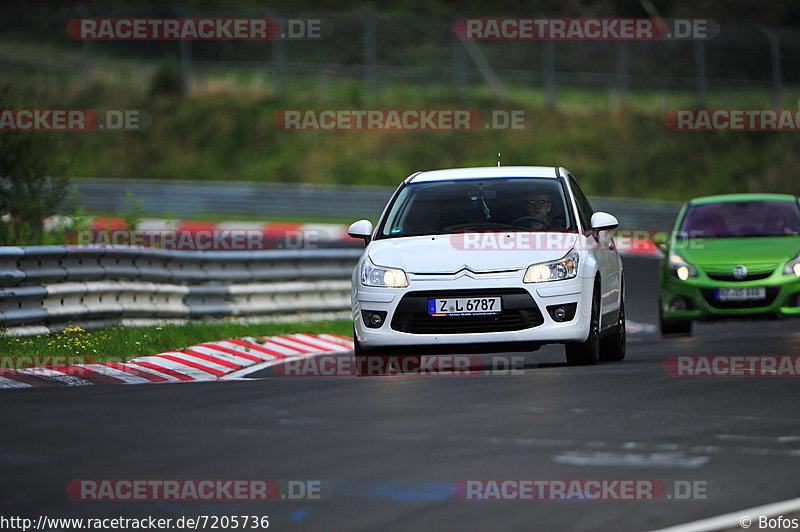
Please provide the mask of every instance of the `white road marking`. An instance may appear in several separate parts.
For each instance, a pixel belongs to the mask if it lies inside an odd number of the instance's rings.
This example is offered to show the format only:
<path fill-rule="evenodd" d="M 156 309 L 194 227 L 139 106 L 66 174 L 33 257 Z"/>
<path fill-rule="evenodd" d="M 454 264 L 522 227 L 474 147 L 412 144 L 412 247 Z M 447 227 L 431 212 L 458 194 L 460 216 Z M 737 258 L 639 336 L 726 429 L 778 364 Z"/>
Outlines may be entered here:
<path fill-rule="evenodd" d="M 329 341 L 313 335 L 305 334 L 294 334 L 290 337 L 321 347 L 319 348 L 330 352 L 343 351 L 348 351 L 349 349 L 343 345 Z"/>
<path fill-rule="evenodd" d="M 23 388 L 32 387 L 32 385 L 21 382 L 8 378 L 0 377 L 0 388 Z"/>
<path fill-rule="evenodd" d="M 18 373 L 32 375 L 54 381 L 67 386 L 87 386 L 92 385 L 92 383 L 83 379 L 69 375 L 65 373 L 48 368 L 41 367 L 43 368 L 29 368 L 18 370 Z"/>
<path fill-rule="evenodd" d="M 136 362 L 151 363 L 157 366 L 172 370 L 196 380 L 211 380 L 215 378 L 213 374 L 170 360 L 162 358 L 157 355 L 149 355 L 149 356 L 137 358 L 130 361 L 131 362 Z M 139 368 L 138 363 L 134 367 Z"/>
<path fill-rule="evenodd" d="M 139 372 L 151 374 L 155 376 L 160 377 L 172 382 L 185 382 L 187 381 L 182 381 L 176 377 L 141 365 L 125 363 L 120 365 L 128 367 Z"/>
<path fill-rule="evenodd" d="M 247 366 L 256 362 L 247 358 L 234 355 L 223 351 L 217 350 L 211 347 L 196 345 L 189 348 L 193 351 L 212 356 L 243 366 Z"/>
<path fill-rule="evenodd" d="M 659 330 L 655 324 L 647 323 L 642 323 L 626 319 L 626 333 L 631 334 L 651 334 L 656 332 Z"/>
<path fill-rule="evenodd" d="M 96 372 L 122 381 L 129 384 L 151 383 L 152 381 L 123 371 L 98 364 L 80 364 L 75 367 L 82 367 Z"/>
<path fill-rule="evenodd" d="M 772 516 L 786 514 L 800 510 L 800 497 L 769 504 L 740 510 L 733 512 L 653 531 L 654 532 L 703 532 L 730 529 L 746 529 L 742 525 L 744 517 L 749 520 L 748 526 L 755 525 L 754 529 L 760 528 L 757 523 L 759 516 Z"/>
<path fill-rule="evenodd" d="M 166 352 L 153 356 L 159 357 L 163 355 L 166 355 L 200 365 L 205 367 L 223 372 L 231 371 L 231 368 L 190 354 L 174 351 Z"/>
<path fill-rule="evenodd" d="M 581 451 L 570 451 L 553 457 L 553 461 L 557 463 L 578 466 L 616 466 L 639 467 L 666 467 L 697 468 L 706 464 L 709 460 L 709 456 L 687 456 L 680 452 L 657 452 L 644 454 L 613 452 Z"/>
<path fill-rule="evenodd" d="M 261 347 L 275 351 L 286 356 L 290 356 L 302 354 L 302 352 L 296 349 L 275 343 L 270 340 L 273 337 L 260 337 L 256 338 L 252 337 L 244 338 L 242 340 L 249 342 Z M 262 354 L 266 356 L 263 352 Z"/>

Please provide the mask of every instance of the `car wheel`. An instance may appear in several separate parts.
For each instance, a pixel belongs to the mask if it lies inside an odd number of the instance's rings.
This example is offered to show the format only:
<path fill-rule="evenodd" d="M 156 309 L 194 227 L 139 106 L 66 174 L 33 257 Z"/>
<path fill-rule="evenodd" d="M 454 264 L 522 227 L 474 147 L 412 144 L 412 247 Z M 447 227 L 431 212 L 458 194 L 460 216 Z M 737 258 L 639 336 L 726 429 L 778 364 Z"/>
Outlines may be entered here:
<path fill-rule="evenodd" d="M 569 343 L 565 344 L 565 349 L 567 361 L 569 365 L 590 365 L 595 364 L 599 361 L 600 343 L 600 316 L 599 287 L 595 286 L 595 290 L 593 295 L 592 306 L 589 330 L 589 334 L 585 342 L 577 343 Z"/>
<path fill-rule="evenodd" d="M 673 335 L 679 335 L 690 336 L 692 333 L 692 320 L 680 320 L 668 319 L 664 317 L 662 312 L 660 309 L 659 316 L 659 323 L 662 336 Z"/>
<path fill-rule="evenodd" d="M 600 352 L 600 360 L 605 361 L 620 361 L 624 359 L 626 354 L 626 335 L 624 307 L 624 301 L 620 302 L 618 323 L 613 334 L 605 338 L 601 341 Z"/>

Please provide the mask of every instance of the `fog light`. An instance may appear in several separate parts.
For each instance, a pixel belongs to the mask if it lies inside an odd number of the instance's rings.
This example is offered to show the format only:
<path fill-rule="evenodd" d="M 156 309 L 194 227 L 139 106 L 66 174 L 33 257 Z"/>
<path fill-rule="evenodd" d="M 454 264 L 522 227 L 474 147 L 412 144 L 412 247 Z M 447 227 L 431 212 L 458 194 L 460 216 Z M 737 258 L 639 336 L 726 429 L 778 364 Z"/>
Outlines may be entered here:
<path fill-rule="evenodd" d="M 670 301 L 669 310 L 672 311 L 683 311 L 687 309 L 686 301 L 681 297 L 675 297 Z"/>
<path fill-rule="evenodd" d="M 575 315 L 577 307 L 577 303 L 567 303 L 569 304 L 554 305 L 548 306 L 547 310 L 553 320 L 557 322 L 564 322 L 572 320 Z"/>
<path fill-rule="evenodd" d="M 362 310 L 362 318 L 364 323 L 366 327 L 371 328 L 380 328 L 384 322 L 387 312 L 385 311 L 372 311 Z"/>

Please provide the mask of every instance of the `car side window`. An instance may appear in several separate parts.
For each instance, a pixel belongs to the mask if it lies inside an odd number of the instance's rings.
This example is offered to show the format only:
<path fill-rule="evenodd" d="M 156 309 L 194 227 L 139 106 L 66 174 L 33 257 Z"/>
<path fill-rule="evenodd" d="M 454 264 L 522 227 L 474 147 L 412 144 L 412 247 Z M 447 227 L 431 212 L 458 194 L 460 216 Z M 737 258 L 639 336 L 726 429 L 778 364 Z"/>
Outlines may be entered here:
<path fill-rule="evenodd" d="M 575 199 L 582 227 L 586 231 L 591 229 L 591 217 L 594 212 L 588 200 L 580 188 L 572 175 L 570 173 L 569 178 L 570 188 L 572 189 Z"/>

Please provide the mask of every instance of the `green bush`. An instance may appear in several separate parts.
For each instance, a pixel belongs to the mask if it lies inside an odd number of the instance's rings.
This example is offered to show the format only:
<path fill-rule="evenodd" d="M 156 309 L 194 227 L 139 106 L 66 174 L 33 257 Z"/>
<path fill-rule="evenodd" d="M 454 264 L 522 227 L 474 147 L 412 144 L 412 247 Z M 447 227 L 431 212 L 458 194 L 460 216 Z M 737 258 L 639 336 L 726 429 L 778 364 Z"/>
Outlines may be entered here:
<path fill-rule="evenodd" d="M 67 175 L 68 162 L 58 133 L 46 132 L 18 132 L 2 131 L 0 135 L 0 245 L 40 244 L 47 242 L 43 224 L 45 218 L 59 212 L 68 211 L 76 206 L 69 201 L 69 179 Z M 0 90 L 0 109 L 14 109 L 27 107 L 12 95 L 12 89 L 8 86 Z"/>

